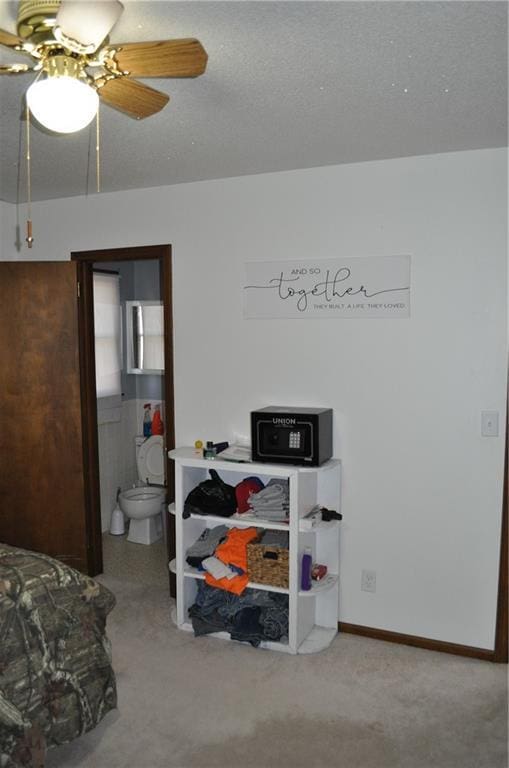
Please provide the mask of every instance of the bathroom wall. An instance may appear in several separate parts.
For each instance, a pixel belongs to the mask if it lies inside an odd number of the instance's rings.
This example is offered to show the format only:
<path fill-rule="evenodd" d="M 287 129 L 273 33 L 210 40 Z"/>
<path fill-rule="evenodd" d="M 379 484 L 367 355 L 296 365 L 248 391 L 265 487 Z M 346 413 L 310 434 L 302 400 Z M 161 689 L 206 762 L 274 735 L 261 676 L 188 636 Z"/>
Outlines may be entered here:
<path fill-rule="evenodd" d="M 135 398 L 123 402 L 118 410 L 118 416 L 110 420 L 104 421 L 104 413 L 101 409 L 101 402 L 98 403 L 98 435 L 100 490 L 101 516 L 101 527 L 103 532 L 109 529 L 111 514 L 115 506 L 118 487 L 124 489 L 132 486 L 137 481 L 137 475 L 134 438 L 136 433 L 137 415 L 137 402 Z"/>
<path fill-rule="evenodd" d="M 163 376 L 130 374 L 126 373 L 127 347 L 125 329 L 125 302 L 136 299 L 141 300 L 160 300 L 159 263 L 155 260 L 144 262 L 104 262 L 98 265 L 101 269 L 119 273 L 120 282 L 120 298 L 122 310 L 122 352 L 121 397 L 116 402 L 109 398 L 98 400 L 98 434 L 102 532 L 108 531 L 110 525 L 111 513 L 115 506 L 118 487 L 125 489 L 139 481 L 136 463 L 135 436 L 142 434 L 144 404 L 149 401 L 153 407 L 157 404 L 162 406 Z"/>

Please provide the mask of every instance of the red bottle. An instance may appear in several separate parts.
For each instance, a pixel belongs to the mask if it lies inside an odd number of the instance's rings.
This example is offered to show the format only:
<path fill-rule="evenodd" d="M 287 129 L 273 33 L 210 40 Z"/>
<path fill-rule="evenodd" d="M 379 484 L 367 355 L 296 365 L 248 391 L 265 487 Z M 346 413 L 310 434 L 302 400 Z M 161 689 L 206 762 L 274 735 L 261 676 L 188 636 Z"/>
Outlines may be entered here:
<path fill-rule="evenodd" d="M 155 406 L 155 409 L 152 421 L 152 435 L 163 435 L 164 431 L 164 426 L 161 418 L 159 406 Z"/>

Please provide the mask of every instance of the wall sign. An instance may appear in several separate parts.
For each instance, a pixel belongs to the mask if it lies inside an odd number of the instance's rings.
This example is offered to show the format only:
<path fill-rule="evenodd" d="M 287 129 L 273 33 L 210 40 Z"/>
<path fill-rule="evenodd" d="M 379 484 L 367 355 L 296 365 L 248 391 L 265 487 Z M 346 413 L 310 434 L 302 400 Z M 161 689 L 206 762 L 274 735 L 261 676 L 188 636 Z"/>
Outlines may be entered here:
<path fill-rule="evenodd" d="M 397 318 L 410 317 L 410 255 L 397 256 L 367 257 L 321 260 L 267 262 L 250 262 L 246 264 L 246 281 L 243 287 L 244 317 L 253 318 Z"/>

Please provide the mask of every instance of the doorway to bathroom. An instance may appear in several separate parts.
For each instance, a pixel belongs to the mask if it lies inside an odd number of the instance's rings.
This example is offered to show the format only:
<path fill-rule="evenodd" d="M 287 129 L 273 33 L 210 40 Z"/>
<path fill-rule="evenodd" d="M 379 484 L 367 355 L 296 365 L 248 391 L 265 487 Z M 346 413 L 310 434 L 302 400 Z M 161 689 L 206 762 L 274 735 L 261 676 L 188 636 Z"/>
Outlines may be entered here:
<path fill-rule="evenodd" d="M 174 446 L 173 347 L 171 272 L 171 246 L 162 245 L 72 253 L 70 258 L 77 263 L 80 290 L 79 323 L 84 454 L 87 503 L 89 510 L 94 571 L 124 578 L 136 572 L 141 577 L 168 579 L 167 563 L 174 550 L 174 530 L 166 510 L 162 519 L 164 536 L 147 538 L 148 544 L 127 541 L 129 520 L 116 512 L 112 523 L 112 515 L 116 509 L 118 492 L 140 484 L 136 455 L 143 441 L 143 419 L 149 409 L 152 420 L 156 413 L 161 415 L 163 472 L 167 490 L 166 502 L 174 499 L 173 463 L 168 460 L 167 451 Z M 142 357 L 135 341 L 140 339 L 140 329 L 133 320 L 145 308 L 147 318 L 162 317 L 162 339 L 155 338 L 152 320 L 150 338 L 145 338 L 145 353 Z"/>

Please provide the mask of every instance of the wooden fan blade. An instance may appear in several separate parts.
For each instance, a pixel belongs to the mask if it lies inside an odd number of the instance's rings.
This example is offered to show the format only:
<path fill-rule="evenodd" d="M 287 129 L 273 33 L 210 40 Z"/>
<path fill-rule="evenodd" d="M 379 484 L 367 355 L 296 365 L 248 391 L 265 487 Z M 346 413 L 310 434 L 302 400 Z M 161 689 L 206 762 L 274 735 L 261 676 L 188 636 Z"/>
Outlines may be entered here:
<path fill-rule="evenodd" d="M 100 98 L 108 105 L 137 119 L 143 119 L 160 111 L 169 102 L 169 97 L 165 94 L 130 78 L 122 77 L 108 81 L 97 90 Z"/>
<path fill-rule="evenodd" d="M 23 45 L 25 41 L 18 37 L 0 28 L 0 44 L 11 48 L 15 48 Z"/>
<path fill-rule="evenodd" d="M 208 55 L 199 41 L 195 39 L 182 39 L 120 44 L 114 56 L 119 68 L 136 77 L 169 77 L 174 78 L 199 76 L 205 71 Z"/>

